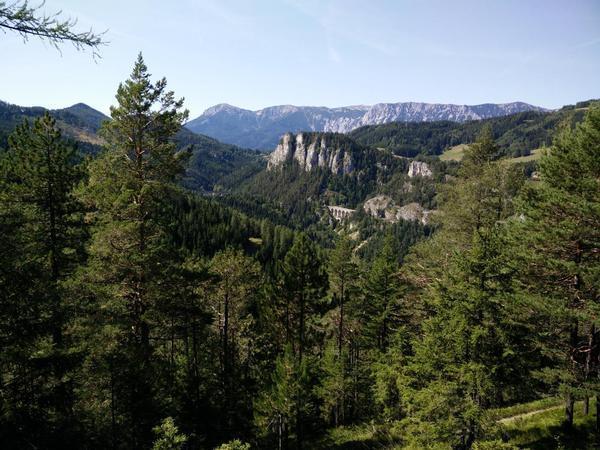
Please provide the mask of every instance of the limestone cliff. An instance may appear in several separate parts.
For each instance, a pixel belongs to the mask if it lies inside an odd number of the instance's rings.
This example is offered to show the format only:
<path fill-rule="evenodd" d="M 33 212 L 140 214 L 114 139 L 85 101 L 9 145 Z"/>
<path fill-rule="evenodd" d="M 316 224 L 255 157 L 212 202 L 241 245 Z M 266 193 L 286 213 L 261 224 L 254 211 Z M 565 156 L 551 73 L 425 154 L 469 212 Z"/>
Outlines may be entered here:
<path fill-rule="evenodd" d="M 355 169 L 351 148 L 352 144 L 339 136 L 325 133 L 285 133 L 281 139 L 275 150 L 270 154 L 267 169 L 270 170 L 283 164 L 295 160 L 304 170 L 309 171 L 318 167 L 330 170 L 333 174 L 340 175 L 351 174 Z"/>
<path fill-rule="evenodd" d="M 428 224 L 432 211 L 424 209 L 420 204 L 414 202 L 398 207 L 390 197 L 383 195 L 378 195 L 364 202 L 363 207 L 364 211 L 371 216 L 381 218 L 386 221 L 394 223 L 400 220 L 411 221 L 417 221 L 423 224 Z"/>
<path fill-rule="evenodd" d="M 426 177 L 432 177 L 432 172 L 427 163 L 419 161 L 412 161 L 409 166 L 408 175 L 410 179 L 417 176 Z"/>

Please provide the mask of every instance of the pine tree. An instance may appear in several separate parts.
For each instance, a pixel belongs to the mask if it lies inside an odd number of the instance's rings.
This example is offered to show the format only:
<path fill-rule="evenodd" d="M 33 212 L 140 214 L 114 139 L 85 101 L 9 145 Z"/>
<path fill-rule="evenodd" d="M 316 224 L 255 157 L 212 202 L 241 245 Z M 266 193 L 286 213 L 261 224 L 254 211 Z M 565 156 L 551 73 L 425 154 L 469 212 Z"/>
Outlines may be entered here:
<path fill-rule="evenodd" d="M 247 417 L 251 401 L 248 397 L 251 389 L 248 373 L 253 361 L 255 339 L 255 321 L 252 313 L 256 311 L 261 293 L 261 271 L 256 261 L 239 251 L 230 248 L 216 254 L 210 262 L 210 271 L 216 278 L 208 281 L 207 294 L 214 319 L 213 325 L 215 329 L 219 348 L 218 357 L 220 368 L 220 378 L 222 385 L 222 413 L 220 414 L 225 432 L 234 435 L 239 434 L 244 426 L 244 417 Z"/>
<path fill-rule="evenodd" d="M 387 349 L 391 335 L 395 332 L 401 320 L 402 311 L 399 311 L 399 297 L 401 289 L 397 266 L 392 248 L 392 236 L 387 234 L 382 251 L 377 255 L 365 277 L 363 284 L 364 308 L 363 306 L 365 324 L 363 334 L 366 345 L 383 353 Z"/>
<path fill-rule="evenodd" d="M 308 333 L 311 317 L 317 310 L 326 290 L 327 282 L 327 276 L 316 248 L 311 242 L 306 234 L 302 233 L 296 235 L 290 249 L 286 255 L 283 263 L 282 274 L 284 302 L 283 309 L 283 319 L 285 330 L 286 342 L 290 343 L 299 360 L 302 360 L 310 343 L 310 337 Z"/>
<path fill-rule="evenodd" d="M 73 360 L 69 355 L 69 344 L 65 336 L 69 318 L 64 284 L 82 258 L 86 233 L 83 224 L 83 208 L 75 198 L 73 191 L 84 175 L 75 149 L 64 141 L 54 119 L 47 114 L 30 125 L 26 122 L 18 127 L 9 139 L 9 149 L 0 159 L 0 249 L 3 256 L 0 284 L 3 313 L 2 336 L 6 346 L 2 354 L 3 361 L 2 386 L 4 405 L 3 426 L 16 419 L 12 426 L 24 431 L 22 438 L 38 443 L 64 442 L 73 430 L 71 375 Z"/>
<path fill-rule="evenodd" d="M 90 178 L 82 197 L 93 210 L 93 227 L 89 263 L 83 278 L 89 287 L 89 296 L 94 297 L 98 306 L 91 305 L 87 340 L 94 334 L 102 337 L 99 348 L 88 350 L 92 356 L 88 365 L 103 367 L 98 376 L 91 373 L 81 381 L 93 391 L 89 383 L 106 383 L 107 391 L 96 392 L 98 404 L 109 405 L 109 410 L 97 412 L 100 422 L 105 421 L 114 444 L 118 430 L 126 430 L 127 445 L 133 448 L 147 447 L 152 438 L 151 432 L 163 406 L 158 395 L 161 381 L 159 368 L 161 364 L 153 344 L 153 333 L 159 333 L 161 307 L 171 301 L 182 260 L 167 238 L 169 221 L 168 208 L 177 177 L 182 172 L 187 152 L 177 152 L 173 137 L 187 117 L 187 111 L 182 111 L 183 99 L 176 100 L 172 91 L 167 91 L 165 78 L 153 84 L 140 53 L 130 78 L 119 86 L 116 94 L 117 106 L 110 107 L 112 120 L 105 122 L 102 134 L 106 142 L 106 150 L 90 166 Z M 106 377 L 109 381 L 96 380 L 97 376 Z"/>
<path fill-rule="evenodd" d="M 317 388 L 317 392 L 322 401 L 321 408 L 322 417 L 327 422 L 336 427 L 344 423 L 345 403 L 347 392 L 348 381 L 346 378 L 345 358 L 339 354 L 339 350 L 335 340 L 331 340 L 325 347 L 324 353 L 318 364 L 322 370 L 321 383 Z"/>
<path fill-rule="evenodd" d="M 600 272 L 600 108 L 590 109 L 583 123 L 577 126 L 575 131 L 567 130 L 556 140 L 546 156 L 540 161 L 541 182 L 530 184 L 522 195 L 522 220 L 515 228 L 515 240 L 521 248 L 522 264 L 525 268 L 523 282 L 538 298 L 536 306 L 537 314 L 532 320 L 541 326 L 538 330 L 542 351 L 553 363 L 542 372 L 544 380 L 558 387 L 565 398 L 565 421 L 568 427 L 573 425 L 575 397 L 580 396 L 585 398 L 598 393 L 599 386 L 596 374 L 600 368 L 597 362 L 599 347 L 598 327 Z M 597 423 L 600 431 L 600 415 Z"/>
<path fill-rule="evenodd" d="M 285 339 L 286 345 L 291 345 L 291 349 L 296 358 L 298 367 L 302 369 L 303 373 L 308 370 L 307 356 L 309 357 L 315 343 L 312 331 L 317 313 L 321 306 L 321 302 L 327 288 L 327 276 L 316 247 L 305 233 L 295 235 L 293 243 L 284 260 L 282 270 L 282 290 L 283 302 L 281 314 L 285 332 Z M 295 415 L 295 425 L 296 443 L 300 449 L 304 439 L 304 413 L 310 406 L 310 400 L 307 395 L 296 396 Z M 302 390 L 307 387 L 302 385 Z M 303 377 L 305 383 L 307 378 Z"/>
<path fill-rule="evenodd" d="M 502 252 L 505 242 L 498 231 L 494 231 L 482 239 L 476 234 L 472 248 L 458 257 L 450 267 L 450 272 L 431 292 L 436 314 L 423 324 L 423 339 L 415 343 L 415 354 L 405 372 L 404 396 L 408 399 L 406 410 L 410 418 L 423 421 L 429 440 L 449 443 L 455 449 L 470 449 L 476 439 L 482 438 L 486 423 L 486 409 L 502 404 L 505 386 L 511 382 L 517 383 L 516 377 L 523 366 L 519 359 L 523 357 L 520 347 L 519 325 L 514 323 L 517 301 L 511 286 L 511 280 L 515 270 Z M 419 441 L 424 428 L 418 428 L 414 437 Z"/>
<path fill-rule="evenodd" d="M 398 384 L 412 437 L 418 445 L 427 446 L 436 442 L 448 444 L 457 449 L 468 449 L 481 437 L 486 426 L 486 409 L 503 403 L 506 394 L 515 386 L 519 386 L 527 374 L 523 362 L 526 352 L 521 348 L 525 326 L 518 322 L 520 297 L 513 287 L 516 266 L 508 249 L 504 222 L 514 213 L 513 198 L 520 186 L 519 179 L 511 167 L 495 161 L 497 150 L 487 131 L 468 152 L 457 181 L 446 189 L 440 215 L 442 230 L 428 245 L 435 249 L 440 239 L 446 239 L 446 253 L 431 252 L 423 262 L 426 267 L 434 266 L 434 276 L 424 284 L 424 304 L 429 316 L 422 324 L 422 336 L 417 336 L 413 344 L 414 354 L 398 376 Z"/>
<path fill-rule="evenodd" d="M 331 254 L 329 262 L 329 280 L 334 302 L 338 308 L 337 339 L 338 354 L 341 358 L 346 332 L 344 320 L 346 311 L 347 303 L 355 293 L 357 287 L 358 277 L 358 267 L 353 252 L 352 245 L 348 238 L 340 238 Z"/>
<path fill-rule="evenodd" d="M 255 402 L 255 421 L 263 434 L 274 433 L 277 440 L 277 449 L 287 449 L 289 438 L 295 437 L 298 444 L 302 438 L 298 425 L 299 408 L 304 408 L 306 404 L 301 399 L 307 395 L 308 373 L 306 359 L 299 362 L 290 345 L 286 345 L 284 353 L 277 358 L 272 376 L 271 385 Z"/>
<path fill-rule="evenodd" d="M 156 437 L 151 450 L 179 450 L 183 449 L 188 439 L 186 435 L 180 433 L 172 418 L 170 417 L 164 419 L 160 426 L 156 426 L 153 430 Z"/>

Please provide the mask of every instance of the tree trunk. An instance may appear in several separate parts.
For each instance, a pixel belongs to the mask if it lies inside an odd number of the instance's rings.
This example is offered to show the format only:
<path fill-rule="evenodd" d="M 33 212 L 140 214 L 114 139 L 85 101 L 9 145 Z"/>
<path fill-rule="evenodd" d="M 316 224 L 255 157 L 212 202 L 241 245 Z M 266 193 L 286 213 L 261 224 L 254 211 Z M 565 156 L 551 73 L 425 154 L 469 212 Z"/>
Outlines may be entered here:
<path fill-rule="evenodd" d="M 278 421 L 278 450 L 282 450 L 282 439 L 283 435 L 282 422 L 282 418 L 280 413 L 278 416 L 277 423 Z"/>
<path fill-rule="evenodd" d="M 596 395 L 596 425 L 595 423 L 596 433 L 599 434 L 600 434 L 600 395 Z"/>
<path fill-rule="evenodd" d="M 586 358 L 585 369 L 585 379 L 587 382 L 590 376 L 592 361 L 592 357 L 594 345 L 595 325 L 591 323 L 588 339 L 588 346 Z M 583 414 L 587 416 L 589 413 L 590 398 L 586 395 L 584 399 L 584 403 Z"/>
<path fill-rule="evenodd" d="M 223 354 L 223 372 L 224 378 L 226 385 L 229 375 L 229 296 L 226 292 L 224 300 L 224 311 L 223 334 L 223 346 L 222 350 Z"/>
<path fill-rule="evenodd" d="M 596 433 L 600 435 L 600 395 L 596 395 Z"/>
<path fill-rule="evenodd" d="M 600 394 L 596 393 L 596 422 L 595 426 L 596 430 L 596 432 L 600 437 Z M 599 367 L 595 370 L 597 370 L 597 376 L 600 380 L 600 367 Z"/>
<path fill-rule="evenodd" d="M 574 399 L 572 393 L 568 393 L 566 397 L 565 404 L 565 424 L 567 428 L 572 428 L 573 426 L 574 414 L 574 403 L 575 405 Z"/>
<path fill-rule="evenodd" d="M 304 345 L 304 339 L 305 317 L 305 303 L 304 294 L 301 294 L 300 299 L 300 307 L 299 330 L 299 356 L 298 360 L 301 362 L 303 357 Z"/>
<path fill-rule="evenodd" d="M 115 392 L 113 366 L 112 359 L 110 362 L 110 375 L 111 397 L 111 440 L 112 450 L 116 449 L 116 429 L 115 406 Z"/>
<path fill-rule="evenodd" d="M 344 290 L 342 286 L 342 289 L 340 297 L 340 314 L 338 334 L 338 354 L 341 359 L 342 353 L 343 340 L 344 320 Z"/>
<path fill-rule="evenodd" d="M 464 448 L 467 450 L 471 449 L 475 440 L 475 425 L 473 421 L 470 421 L 465 441 Z"/>
<path fill-rule="evenodd" d="M 302 449 L 303 442 L 302 417 L 300 405 L 297 410 L 296 419 L 296 446 L 298 450 Z"/>
<path fill-rule="evenodd" d="M 572 362 L 571 365 L 571 370 L 576 371 L 575 362 L 575 353 L 577 352 L 578 336 L 578 322 L 576 319 L 571 326 L 570 337 L 570 354 Z M 568 428 L 572 428 L 573 424 L 574 414 L 574 398 L 572 392 L 568 392 L 566 396 L 565 403 L 565 426 Z"/>

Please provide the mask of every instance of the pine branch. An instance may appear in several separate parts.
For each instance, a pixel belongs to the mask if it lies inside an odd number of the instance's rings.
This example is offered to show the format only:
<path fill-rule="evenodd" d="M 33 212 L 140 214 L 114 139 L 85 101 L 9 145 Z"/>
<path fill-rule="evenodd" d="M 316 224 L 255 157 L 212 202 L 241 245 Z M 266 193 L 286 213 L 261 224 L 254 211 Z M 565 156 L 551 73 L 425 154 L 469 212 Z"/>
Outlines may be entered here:
<path fill-rule="evenodd" d="M 99 57 L 98 48 L 108 43 L 102 39 L 105 32 L 98 34 L 92 30 L 81 32 L 73 31 L 78 21 L 71 18 L 61 19 L 62 10 L 50 15 L 39 13 L 45 2 L 32 8 L 26 0 L 8 4 L 0 0 L 0 29 L 5 32 L 9 30 L 20 34 L 24 41 L 28 41 L 30 36 L 34 36 L 48 42 L 60 52 L 59 45 L 69 41 L 77 50 L 83 51 L 90 48 L 94 58 Z"/>

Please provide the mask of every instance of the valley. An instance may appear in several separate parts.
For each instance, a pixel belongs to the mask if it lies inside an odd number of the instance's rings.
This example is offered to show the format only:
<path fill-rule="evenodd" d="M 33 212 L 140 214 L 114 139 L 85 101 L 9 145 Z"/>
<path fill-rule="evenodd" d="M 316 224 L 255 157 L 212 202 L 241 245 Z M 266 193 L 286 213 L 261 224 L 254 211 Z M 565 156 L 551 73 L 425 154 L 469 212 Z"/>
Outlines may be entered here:
<path fill-rule="evenodd" d="M 600 102 L 598 89 L 600 9 L 592 0 L 573 2 L 415 2 L 285 1 L 101 2 L 0 0 L 0 47 L 6 60 L 1 97 L 37 107 L 0 102 L 0 449 L 5 450 L 356 450 L 591 450 L 600 448 Z"/>

